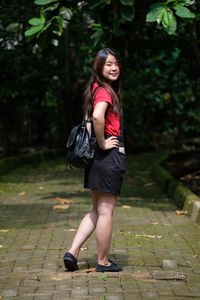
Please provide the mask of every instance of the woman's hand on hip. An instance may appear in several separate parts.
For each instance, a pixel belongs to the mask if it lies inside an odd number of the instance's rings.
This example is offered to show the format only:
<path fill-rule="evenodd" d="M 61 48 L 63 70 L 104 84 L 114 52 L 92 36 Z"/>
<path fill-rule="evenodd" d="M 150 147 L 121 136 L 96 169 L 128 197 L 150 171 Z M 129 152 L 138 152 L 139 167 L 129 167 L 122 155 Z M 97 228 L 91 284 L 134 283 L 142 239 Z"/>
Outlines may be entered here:
<path fill-rule="evenodd" d="M 106 150 L 108 150 L 114 148 L 118 148 L 119 146 L 119 142 L 116 136 L 112 136 L 104 140 L 104 143 L 101 145 L 99 145 L 101 149 Z"/>

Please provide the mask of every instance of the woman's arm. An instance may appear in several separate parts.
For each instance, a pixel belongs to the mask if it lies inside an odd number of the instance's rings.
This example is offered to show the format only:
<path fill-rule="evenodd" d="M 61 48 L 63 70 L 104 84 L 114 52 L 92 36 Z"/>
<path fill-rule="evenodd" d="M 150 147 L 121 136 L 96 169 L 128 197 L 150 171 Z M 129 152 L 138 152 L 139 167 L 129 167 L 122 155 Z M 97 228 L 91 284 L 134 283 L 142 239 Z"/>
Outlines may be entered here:
<path fill-rule="evenodd" d="M 95 107 L 93 114 L 93 121 L 95 133 L 99 147 L 103 149 L 103 150 L 107 150 L 113 148 L 117 148 L 119 144 L 119 143 L 116 137 L 114 136 L 109 137 L 108 139 L 105 139 L 104 134 L 105 119 L 105 115 L 108 105 L 108 103 L 106 102 L 98 102 Z"/>

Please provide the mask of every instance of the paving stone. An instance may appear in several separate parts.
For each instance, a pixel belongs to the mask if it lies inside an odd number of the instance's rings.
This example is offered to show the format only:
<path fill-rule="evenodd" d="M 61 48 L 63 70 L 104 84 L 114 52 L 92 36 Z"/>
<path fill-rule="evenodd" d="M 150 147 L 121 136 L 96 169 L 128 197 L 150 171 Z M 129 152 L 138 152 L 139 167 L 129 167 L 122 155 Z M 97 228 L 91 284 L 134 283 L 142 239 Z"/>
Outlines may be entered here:
<path fill-rule="evenodd" d="M 158 299 L 159 297 L 157 293 L 155 292 L 147 291 L 143 291 L 142 293 L 142 297 L 145 299 Z"/>
<path fill-rule="evenodd" d="M 177 268 L 177 261 L 175 260 L 163 260 L 163 269 L 169 269 L 176 270 Z"/>
<path fill-rule="evenodd" d="M 4 177 L 4 182 L 0 183 L 0 188 L 3 192 L 0 196 L 0 212 L 1 216 L 0 227 L 10 230 L 6 232 L 0 232 L 0 261 L 0 294 L 7 300 L 11 299 L 18 300 L 79 300 L 121 299 L 125 300 L 158 299 L 167 300 L 190 299 L 200 299 L 200 264 L 199 260 L 200 254 L 200 234 L 199 227 L 192 222 L 186 215 L 180 216 L 175 215 L 176 206 L 162 193 L 157 185 L 153 183 L 150 173 L 150 167 L 157 154 L 141 154 L 128 157 L 127 170 L 125 175 L 123 189 L 114 214 L 113 233 L 110 258 L 124 267 L 123 273 L 103 273 L 109 276 L 102 281 L 100 274 L 95 272 L 86 273 L 82 272 L 88 267 L 96 267 L 97 258 L 95 234 L 93 234 L 88 242 L 83 245 L 86 249 L 80 252 L 79 261 L 80 273 L 66 272 L 63 265 L 63 256 L 72 242 L 75 232 L 63 231 L 70 228 L 77 229 L 81 219 L 87 211 L 91 209 L 90 192 L 79 192 L 82 188 L 82 171 L 72 170 L 66 178 L 64 172 L 64 160 L 45 162 L 38 166 L 15 170 Z M 177 272 L 182 272 L 187 278 L 187 282 L 170 278 L 144 278 L 135 275 L 149 274 L 154 271 L 163 271 L 163 260 L 177 260 Z M 74 201 L 67 211 L 63 212 L 54 211 L 52 207 L 56 204 L 55 197 L 69 198 Z M 20 183 L 20 190 L 28 191 L 24 197 L 19 196 L 18 186 Z M 44 190 L 38 191 L 41 176 Z M 72 190 L 78 194 L 71 194 Z M 16 178 L 21 181 L 16 183 Z M 136 234 L 142 236 L 136 238 Z M 161 240 L 156 236 L 162 236 Z M 4 188 L 5 183 L 8 188 Z"/>

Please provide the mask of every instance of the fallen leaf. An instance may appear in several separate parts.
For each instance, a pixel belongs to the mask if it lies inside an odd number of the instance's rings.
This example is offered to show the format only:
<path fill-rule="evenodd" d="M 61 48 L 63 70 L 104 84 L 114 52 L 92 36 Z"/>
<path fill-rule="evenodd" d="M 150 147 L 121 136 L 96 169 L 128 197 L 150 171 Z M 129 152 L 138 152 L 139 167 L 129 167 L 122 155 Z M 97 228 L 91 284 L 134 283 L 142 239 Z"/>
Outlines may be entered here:
<path fill-rule="evenodd" d="M 199 256 L 197 255 L 193 255 L 194 258 L 197 258 Z"/>
<path fill-rule="evenodd" d="M 51 224 L 53 225 L 49 225 L 49 226 L 45 228 L 48 229 L 52 229 L 56 228 L 56 225 L 55 224 Z"/>
<path fill-rule="evenodd" d="M 71 232 L 75 232 L 77 230 L 72 228 L 70 229 L 66 229 L 63 231 Z"/>
<path fill-rule="evenodd" d="M 4 229 L 0 230 L 0 232 L 8 232 L 10 230 L 2 230 Z"/>
<path fill-rule="evenodd" d="M 26 194 L 26 192 L 22 191 L 24 192 L 20 192 L 19 195 L 22 196 Z"/>
<path fill-rule="evenodd" d="M 162 236 L 158 236 L 150 235 L 142 234 L 144 235 L 135 234 L 136 237 L 142 237 L 155 238 L 160 238 L 158 239 L 162 238 Z"/>
<path fill-rule="evenodd" d="M 79 271 L 79 273 L 86 273 L 93 272 L 97 269 L 93 268 L 88 268 L 90 269 L 84 269 Z"/>
<path fill-rule="evenodd" d="M 150 223 L 154 225 L 158 224 L 158 222 L 152 222 L 154 223 Z"/>
<path fill-rule="evenodd" d="M 176 214 L 179 215 L 184 215 L 185 214 L 184 211 L 176 210 Z"/>
<path fill-rule="evenodd" d="M 0 299 L 3 299 L 3 296 L 0 296 Z"/>
<path fill-rule="evenodd" d="M 87 247 L 83 248 L 80 248 L 81 251 L 87 250 Z"/>
<path fill-rule="evenodd" d="M 4 246 L 0 245 L 0 249 L 1 248 Z"/>
<path fill-rule="evenodd" d="M 53 210 L 64 210 L 69 208 L 69 205 L 68 205 L 62 204 L 64 205 L 55 205 L 53 206 Z"/>
<path fill-rule="evenodd" d="M 42 186 L 40 186 L 39 189 L 42 190 L 45 188 Z"/>
<path fill-rule="evenodd" d="M 73 201 L 62 198 L 57 197 L 56 200 L 57 201 L 61 204 L 69 204 L 73 203 Z"/>
<path fill-rule="evenodd" d="M 130 207 L 131 206 L 123 205 L 122 208 L 124 208 L 129 209 Z"/>

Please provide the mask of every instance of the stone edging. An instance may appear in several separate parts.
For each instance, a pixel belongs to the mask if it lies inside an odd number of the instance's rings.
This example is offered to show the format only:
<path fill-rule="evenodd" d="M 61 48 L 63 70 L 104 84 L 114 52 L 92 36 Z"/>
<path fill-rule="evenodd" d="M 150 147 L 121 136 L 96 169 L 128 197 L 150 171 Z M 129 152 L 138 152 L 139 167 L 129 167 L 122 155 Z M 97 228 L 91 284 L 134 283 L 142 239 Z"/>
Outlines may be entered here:
<path fill-rule="evenodd" d="M 151 173 L 154 179 L 158 184 L 161 187 L 162 191 L 166 193 L 170 198 L 176 204 L 179 209 L 183 209 L 185 213 L 186 214 L 191 217 L 191 219 L 199 224 L 200 224 L 200 197 L 199 197 L 193 193 L 188 189 L 180 182 L 174 179 L 172 175 L 162 166 L 163 162 L 173 153 L 169 152 L 171 153 L 166 153 L 162 155 L 163 156 L 153 164 L 152 171 Z"/>
<path fill-rule="evenodd" d="M 52 150 L 42 151 L 36 152 L 22 155 L 14 157 L 10 157 L 4 158 L 0 160 L 0 176 L 1 176 L 9 172 L 14 169 L 23 166 L 21 165 L 31 164 L 35 164 L 46 160 L 50 160 L 55 158 L 63 156 L 64 158 L 64 150 L 60 149 L 50 149 Z"/>

